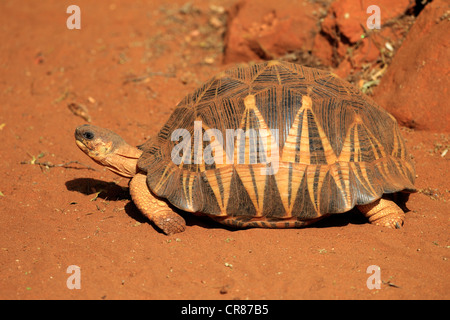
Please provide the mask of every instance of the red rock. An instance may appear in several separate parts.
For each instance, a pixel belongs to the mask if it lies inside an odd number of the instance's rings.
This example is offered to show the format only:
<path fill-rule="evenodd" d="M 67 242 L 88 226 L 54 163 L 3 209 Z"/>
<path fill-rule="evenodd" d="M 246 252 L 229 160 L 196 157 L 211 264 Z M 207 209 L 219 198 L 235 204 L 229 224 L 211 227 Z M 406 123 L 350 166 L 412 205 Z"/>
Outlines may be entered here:
<path fill-rule="evenodd" d="M 385 0 L 360 1 L 350 0 L 337 0 L 331 4 L 328 14 L 321 23 L 321 32 L 316 35 L 313 50 L 313 54 L 319 58 L 324 65 L 332 65 L 340 69 L 336 72 L 345 76 L 353 69 L 349 65 L 359 67 L 362 63 L 373 62 L 380 58 L 380 51 L 375 42 L 383 43 L 392 35 L 392 31 L 388 28 L 383 28 L 383 24 L 392 19 L 400 16 L 412 7 L 409 0 L 401 0 L 397 1 Z M 369 30 L 366 23 L 372 12 L 367 13 L 367 8 L 371 5 L 376 5 L 380 8 L 381 30 L 372 30 L 371 34 L 372 40 L 361 37 Z M 352 49 L 352 61 L 343 61 L 348 59 L 348 49 Z M 333 50 L 333 47 L 338 49 Z"/>
<path fill-rule="evenodd" d="M 328 66 L 332 66 L 334 63 L 334 53 L 335 49 L 328 38 L 323 34 L 319 33 L 315 36 L 313 48 L 312 51 L 314 56 L 318 58 L 321 62 L 323 64 Z"/>
<path fill-rule="evenodd" d="M 289 0 L 269 0 L 265 1 L 251 0 L 245 0 L 238 3 L 229 10 L 229 18 L 227 32 L 225 38 L 225 45 L 224 62 L 228 63 L 262 59 L 272 59 L 292 51 L 301 50 L 312 50 L 315 33 L 320 29 L 316 21 L 317 19 L 314 14 L 318 12 L 320 5 L 311 3 L 307 0 L 294 2 Z"/>
<path fill-rule="evenodd" d="M 342 0 L 337 0 L 331 6 L 331 10 L 335 19 L 335 23 L 340 32 L 350 43 L 354 43 L 359 40 L 364 33 L 364 29 L 367 29 L 366 21 L 371 15 L 371 13 L 367 13 L 367 8 L 372 5 L 376 5 L 380 8 L 381 24 L 393 18 L 395 18 L 403 14 L 411 5 L 410 0 L 398 0 L 394 1 L 390 0 L 372 0 L 368 1 Z"/>
<path fill-rule="evenodd" d="M 448 32 L 450 25 L 448 14 L 450 7 L 446 0 L 435 0 L 424 9 L 419 15 L 399 50 L 394 57 L 391 65 L 374 92 L 374 100 L 396 117 L 400 123 L 409 127 L 444 132 L 450 132 L 450 43 Z"/>

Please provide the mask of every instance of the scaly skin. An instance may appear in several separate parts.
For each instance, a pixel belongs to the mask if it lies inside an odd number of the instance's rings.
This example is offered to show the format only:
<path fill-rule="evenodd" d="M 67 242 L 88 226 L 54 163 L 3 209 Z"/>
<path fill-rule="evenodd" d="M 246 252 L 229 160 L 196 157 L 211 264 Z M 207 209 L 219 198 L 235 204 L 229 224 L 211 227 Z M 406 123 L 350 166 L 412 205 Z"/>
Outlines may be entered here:
<path fill-rule="evenodd" d="M 369 222 L 373 224 L 391 228 L 400 228 L 403 224 L 405 217 L 403 210 L 392 201 L 382 198 L 366 205 L 360 205 L 356 207 L 369 219 Z"/>
<path fill-rule="evenodd" d="M 129 184 L 131 194 L 133 201 L 140 211 L 165 233 L 168 235 L 184 231 L 186 226 L 185 220 L 179 215 L 174 212 L 164 200 L 160 200 L 151 193 L 146 184 L 146 175 L 138 172 L 131 180 Z"/>

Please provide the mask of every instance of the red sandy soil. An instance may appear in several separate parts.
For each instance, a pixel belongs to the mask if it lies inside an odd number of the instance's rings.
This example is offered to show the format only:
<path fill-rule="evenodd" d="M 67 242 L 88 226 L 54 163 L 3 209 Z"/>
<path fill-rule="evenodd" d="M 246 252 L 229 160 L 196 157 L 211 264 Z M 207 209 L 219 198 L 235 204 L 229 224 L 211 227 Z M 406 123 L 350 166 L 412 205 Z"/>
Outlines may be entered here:
<path fill-rule="evenodd" d="M 236 230 L 228 229 L 205 218 L 186 215 L 188 227 L 184 233 L 167 236 L 158 231 L 144 218 L 130 201 L 126 180 L 93 163 L 75 145 L 73 135 L 75 127 L 86 122 L 67 107 L 72 103 L 83 105 L 92 122 L 118 132 L 131 144 L 138 145 L 157 132 L 181 99 L 201 83 L 227 66 L 222 63 L 224 18 L 221 8 L 229 8 L 235 1 L 195 1 L 191 7 L 179 1 L 76 1 L 81 9 L 81 30 L 68 30 L 66 25 L 68 1 L 4 1 L 0 3 L 1 38 L 0 61 L 0 193 L 0 298 L 5 299 L 450 299 L 449 183 L 450 135 L 438 131 L 421 131 L 401 128 L 416 166 L 418 193 L 410 196 L 405 226 L 398 231 L 370 225 L 356 211 L 333 216 L 308 228 L 280 230 L 260 229 Z M 381 267 L 381 289 L 369 290 L 366 284 L 369 275 L 366 271 L 371 264 Z M 81 289 L 68 289 L 66 284 L 70 264 L 81 267 Z"/>

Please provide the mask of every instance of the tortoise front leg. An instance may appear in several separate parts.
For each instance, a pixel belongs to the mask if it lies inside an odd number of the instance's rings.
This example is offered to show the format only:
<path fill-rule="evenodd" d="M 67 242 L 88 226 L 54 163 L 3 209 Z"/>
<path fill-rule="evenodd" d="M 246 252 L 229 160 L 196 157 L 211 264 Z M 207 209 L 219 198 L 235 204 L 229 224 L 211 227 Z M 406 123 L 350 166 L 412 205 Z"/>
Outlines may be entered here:
<path fill-rule="evenodd" d="M 184 231 L 186 226 L 185 220 L 171 209 L 165 201 L 160 200 L 152 194 L 147 185 L 146 180 L 146 175 L 138 172 L 131 180 L 129 184 L 130 192 L 133 201 L 140 211 L 157 226 L 166 234 L 168 235 Z"/>
<path fill-rule="evenodd" d="M 382 226 L 393 228 L 400 228 L 403 224 L 405 217 L 403 210 L 393 202 L 393 201 L 381 198 L 382 199 L 377 200 L 372 203 L 365 205 L 360 205 L 356 207 L 368 218 L 370 223 Z"/>

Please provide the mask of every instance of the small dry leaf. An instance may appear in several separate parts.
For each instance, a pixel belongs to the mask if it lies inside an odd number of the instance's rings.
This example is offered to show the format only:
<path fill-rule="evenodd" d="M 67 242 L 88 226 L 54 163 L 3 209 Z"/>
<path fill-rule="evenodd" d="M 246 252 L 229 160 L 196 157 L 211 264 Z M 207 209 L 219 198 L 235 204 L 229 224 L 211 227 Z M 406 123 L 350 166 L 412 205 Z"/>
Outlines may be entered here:
<path fill-rule="evenodd" d="M 69 109 L 73 114 L 82 118 L 86 121 L 89 122 L 91 122 L 91 118 L 88 111 L 87 107 L 86 107 L 83 105 L 76 103 L 70 103 L 68 106 Z"/>

